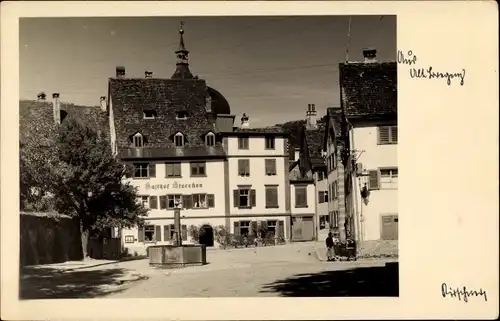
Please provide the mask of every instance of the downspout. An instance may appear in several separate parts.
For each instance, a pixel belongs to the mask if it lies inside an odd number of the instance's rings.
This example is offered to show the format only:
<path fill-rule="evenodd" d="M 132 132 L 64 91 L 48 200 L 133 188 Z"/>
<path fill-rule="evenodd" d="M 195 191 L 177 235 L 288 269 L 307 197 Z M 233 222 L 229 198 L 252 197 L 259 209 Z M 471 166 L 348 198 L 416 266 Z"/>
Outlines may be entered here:
<path fill-rule="evenodd" d="M 352 130 L 353 127 L 351 123 L 345 118 L 348 125 L 349 145 L 349 164 L 350 171 L 352 174 L 352 182 L 349 182 L 353 185 L 353 190 L 358 186 L 359 177 L 358 179 L 356 170 L 352 166 L 352 157 L 351 152 L 355 150 L 354 137 Z M 354 203 L 355 207 L 354 211 L 355 221 L 355 237 L 358 244 L 360 245 L 363 240 L 361 219 L 360 215 L 361 215 L 358 203 L 358 194 L 359 190 L 352 191 L 354 195 Z"/>

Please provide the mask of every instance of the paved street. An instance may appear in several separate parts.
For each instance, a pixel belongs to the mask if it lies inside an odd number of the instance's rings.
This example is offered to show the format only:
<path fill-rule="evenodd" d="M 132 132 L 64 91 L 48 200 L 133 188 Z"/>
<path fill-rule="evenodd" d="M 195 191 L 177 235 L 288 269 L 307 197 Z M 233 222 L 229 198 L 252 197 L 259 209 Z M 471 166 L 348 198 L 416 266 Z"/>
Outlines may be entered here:
<path fill-rule="evenodd" d="M 147 260 L 133 261 L 119 264 L 123 268 L 132 269 L 148 277 L 148 279 L 134 283 L 122 290 L 106 297 L 113 298 L 176 297 L 243 297 L 266 296 L 398 296 L 397 273 L 388 272 L 383 261 L 370 260 L 354 262 L 320 262 L 314 251 L 314 243 L 296 243 L 282 246 L 260 248 L 228 250 L 229 251 L 213 250 L 207 251 L 207 259 L 210 263 L 204 266 L 189 267 L 178 269 L 163 269 L 149 268 Z"/>

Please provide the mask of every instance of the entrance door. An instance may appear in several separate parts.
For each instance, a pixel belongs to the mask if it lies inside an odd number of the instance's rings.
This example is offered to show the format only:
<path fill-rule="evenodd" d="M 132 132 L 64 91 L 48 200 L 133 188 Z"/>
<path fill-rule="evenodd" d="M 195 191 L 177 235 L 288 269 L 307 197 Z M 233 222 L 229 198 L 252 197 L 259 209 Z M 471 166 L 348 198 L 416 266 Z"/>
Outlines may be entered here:
<path fill-rule="evenodd" d="M 398 215 L 383 215 L 381 219 L 382 219 L 381 234 L 381 239 L 384 240 L 398 240 Z"/>
<path fill-rule="evenodd" d="M 314 239 L 314 225 L 313 216 L 306 216 L 302 218 L 302 239 L 305 241 L 309 241 Z"/>
<path fill-rule="evenodd" d="M 312 216 L 304 216 L 302 217 L 293 217 L 292 220 L 293 224 L 292 229 L 292 241 L 309 241 L 314 239 L 314 221 Z"/>
<path fill-rule="evenodd" d="M 209 225 L 203 225 L 200 229 L 199 243 L 208 246 L 206 247 L 211 247 L 214 245 L 214 241 L 213 228 Z"/>
<path fill-rule="evenodd" d="M 298 241 L 302 240 L 302 218 L 300 217 L 292 217 L 292 240 L 294 241 Z"/>

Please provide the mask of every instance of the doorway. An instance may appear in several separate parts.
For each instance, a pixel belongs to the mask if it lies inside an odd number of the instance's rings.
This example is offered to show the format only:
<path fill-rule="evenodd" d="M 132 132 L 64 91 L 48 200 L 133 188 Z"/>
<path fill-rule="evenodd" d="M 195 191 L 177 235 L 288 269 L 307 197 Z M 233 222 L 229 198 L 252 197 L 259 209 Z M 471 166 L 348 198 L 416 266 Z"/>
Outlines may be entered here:
<path fill-rule="evenodd" d="M 203 225 L 200 229 L 199 244 L 203 244 L 207 247 L 213 247 L 214 245 L 214 239 L 213 228 L 209 225 Z"/>

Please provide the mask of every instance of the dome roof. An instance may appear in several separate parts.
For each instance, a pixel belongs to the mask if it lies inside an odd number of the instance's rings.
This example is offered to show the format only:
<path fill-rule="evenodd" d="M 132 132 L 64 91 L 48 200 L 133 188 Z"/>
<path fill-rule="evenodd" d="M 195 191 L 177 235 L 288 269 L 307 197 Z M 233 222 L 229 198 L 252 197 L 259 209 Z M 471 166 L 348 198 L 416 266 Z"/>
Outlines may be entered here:
<path fill-rule="evenodd" d="M 230 114 L 230 108 L 229 104 L 225 98 L 221 93 L 214 89 L 210 87 L 207 87 L 208 92 L 211 98 L 211 105 L 212 111 L 216 114 Z"/>

